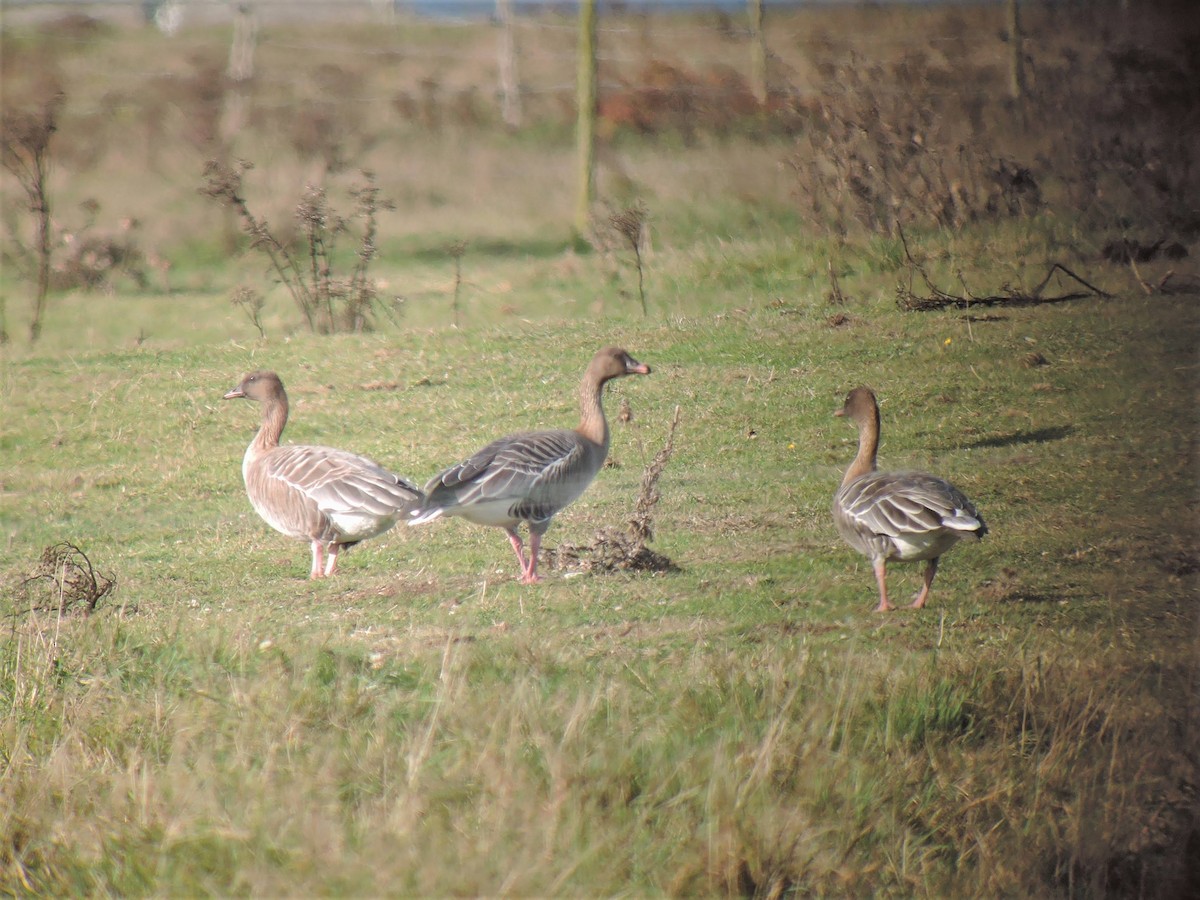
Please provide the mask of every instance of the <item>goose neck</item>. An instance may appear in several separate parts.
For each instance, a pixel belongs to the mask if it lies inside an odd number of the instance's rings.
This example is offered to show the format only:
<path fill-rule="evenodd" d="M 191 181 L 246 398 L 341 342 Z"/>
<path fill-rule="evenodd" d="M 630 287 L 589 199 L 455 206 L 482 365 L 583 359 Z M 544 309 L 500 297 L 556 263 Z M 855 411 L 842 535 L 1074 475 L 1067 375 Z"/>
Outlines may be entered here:
<path fill-rule="evenodd" d="M 288 406 L 286 398 L 271 398 L 264 402 L 261 425 L 253 441 L 253 446 L 261 452 L 279 446 L 281 436 L 288 418 Z"/>
<path fill-rule="evenodd" d="M 851 482 L 865 474 L 877 470 L 877 453 L 879 441 L 879 415 L 876 409 L 874 416 L 863 420 L 859 424 L 859 433 L 857 454 L 847 469 L 842 482 L 843 486 Z"/>
<path fill-rule="evenodd" d="M 590 376 L 585 378 L 581 384 L 579 393 L 581 417 L 577 432 L 592 442 L 607 449 L 609 441 L 609 431 L 602 403 L 602 395 L 604 382 L 594 377 Z"/>

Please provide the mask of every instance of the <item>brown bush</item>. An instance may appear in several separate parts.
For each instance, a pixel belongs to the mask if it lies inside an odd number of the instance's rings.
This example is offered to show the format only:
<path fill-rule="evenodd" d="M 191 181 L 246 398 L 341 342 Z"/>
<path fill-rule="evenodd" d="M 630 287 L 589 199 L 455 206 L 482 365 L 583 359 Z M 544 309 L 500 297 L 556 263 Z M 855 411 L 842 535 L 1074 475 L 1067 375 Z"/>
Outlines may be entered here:
<path fill-rule="evenodd" d="M 1041 206 L 1041 191 L 1030 168 L 999 156 L 985 137 L 985 121 L 1012 120 L 1012 111 L 978 94 L 963 94 L 947 90 L 948 70 L 933 64 L 925 53 L 908 53 L 894 62 L 867 64 L 855 59 L 825 68 L 828 82 L 818 105 L 818 115 L 800 139 L 790 161 L 797 174 L 797 193 L 815 216 L 841 234 L 856 225 L 873 232 L 894 234 L 898 228 L 910 225 L 958 228 L 980 219 L 1031 213 Z"/>
<path fill-rule="evenodd" d="M 136 233 L 138 224 L 136 220 L 125 218 L 114 231 L 97 231 L 89 227 L 60 235 L 61 248 L 56 254 L 51 273 L 51 287 L 55 290 L 69 290 L 74 289 L 95 290 L 108 287 L 120 276 L 128 277 L 140 288 L 145 289 L 149 283 L 144 268 L 145 258 L 137 243 Z"/>
<path fill-rule="evenodd" d="M 1193 199 L 1200 191 L 1200 162 L 1196 152 L 1200 124 L 1200 28 L 1195 27 L 1149 40 L 1134 33 L 1092 62 L 1067 53 L 1060 65 L 1047 71 L 1032 98 L 1036 119 L 1056 126 L 1046 132 L 1053 140 L 1042 154 L 1067 189 L 1074 205 L 1095 220 L 1139 225 L 1192 237 L 1200 233 L 1200 214 Z"/>
<path fill-rule="evenodd" d="M 610 136 L 623 129 L 643 134 L 677 133 L 690 143 L 701 134 L 726 135 L 750 124 L 760 130 L 765 124 L 775 131 L 794 127 L 798 121 L 788 90 L 775 90 L 769 96 L 765 111 L 757 101 L 744 75 L 735 68 L 718 63 L 699 73 L 655 58 L 630 75 L 606 74 L 602 80 L 617 80 L 622 87 L 606 92 L 598 101 L 598 115 L 602 130 Z"/>
<path fill-rule="evenodd" d="M 815 65 L 823 82 L 817 94 L 817 113 L 798 140 L 792 158 L 798 201 L 822 224 L 840 234 L 854 227 L 888 235 L 907 225 L 959 228 L 973 221 L 1033 214 L 1044 208 L 1083 216 L 1104 227 L 1143 228 L 1189 236 L 1200 233 L 1200 215 L 1192 200 L 1200 189 L 1195 147 L 1200 129 L 1200 41 L 1196 26 L 1148 15 L 1108 47 L 1095 46 L 1083 29 L 1091 26 L 1049 12 L 1028 27 L 1040 36 L 1037 56 L 1026 59 L 1027 89 L 1019 99 L 1008 96 L 1005 73 L 993 63 L 974 61 L 968 33 L 937 41 L 938 51 L 914 51 L 892 60 L 864 60 L 828 38 L 814 42 Z"/>

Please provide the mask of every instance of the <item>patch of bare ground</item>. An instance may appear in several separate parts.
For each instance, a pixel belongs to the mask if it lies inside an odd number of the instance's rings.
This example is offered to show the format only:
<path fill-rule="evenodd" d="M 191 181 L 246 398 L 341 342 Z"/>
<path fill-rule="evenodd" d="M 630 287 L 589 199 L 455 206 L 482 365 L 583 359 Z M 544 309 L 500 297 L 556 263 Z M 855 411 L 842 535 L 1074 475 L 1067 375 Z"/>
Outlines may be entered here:
<path fill-rule="evenodd" d="M 680 571 L 679 567 L 671 559 L 647 547 L 644 542 L 630 536 L 629 531 L 609 526 L 598 530 L 590 543 L 583 545 L 563 543 L 546 552 L 545 562 L 553 569 L 569 572 L 581 572 L 607 574 L 623 571 L 660 573 Z"/>

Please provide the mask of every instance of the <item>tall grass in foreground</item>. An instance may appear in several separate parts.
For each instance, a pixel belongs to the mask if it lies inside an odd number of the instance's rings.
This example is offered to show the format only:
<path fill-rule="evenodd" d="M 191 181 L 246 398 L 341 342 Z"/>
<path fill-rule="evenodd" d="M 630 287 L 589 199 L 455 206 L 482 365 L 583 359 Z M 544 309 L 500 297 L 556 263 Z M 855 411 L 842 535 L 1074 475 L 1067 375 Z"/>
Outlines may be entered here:
<path fill-rule="evenodd" d="M 111 618 L 103 623 L 28 621 L 12 634 L 21 653 L 5 655 L 0 680 L 10 704 L 2 723 L 5 750 L 4 877 L 9 889 L 39 893 L 237 893 L 600 894 L 626 891 L 701 894 L 853 893 L 1165 895 L 1187 875 L 1179 826 L 1188 815 L 1187 760 L 1164 758 L 1165 748 L 1195 746 L 1195 722 L 1177 718 L 1170 690 L 1192 675 L 1181 662 L 1160 669 L 1152 680 L 1100 645 L 1089 658 L 1026 641 L 1019 647 L 977 647 L 969 637 L 902 659 L 858 643 L 841 652 L 813 651 L 802 637 L 776 631 L 748 649 L 716 636 L 698 645 L 658 649 L 636 629 L 631 642 L 609 632 L 560 643 L 507 634 L 414 641 L 386 661 L 360 650 L 281 640 L 269 646 L 218 632 L 139 637 Z"/>

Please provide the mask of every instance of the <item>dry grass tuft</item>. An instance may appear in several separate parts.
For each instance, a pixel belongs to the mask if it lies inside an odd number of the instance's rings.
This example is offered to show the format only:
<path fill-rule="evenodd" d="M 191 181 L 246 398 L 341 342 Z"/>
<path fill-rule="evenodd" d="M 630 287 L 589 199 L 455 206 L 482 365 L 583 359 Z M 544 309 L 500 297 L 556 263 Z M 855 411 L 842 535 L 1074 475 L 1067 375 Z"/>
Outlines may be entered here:
<path fill-rule="evenodd" d="M 579 569 L 590 572 L 637 571 L 662 572 L 679 571 L 679 567 L 667 557 L 647 547 L 647 543 L 653 540 L 653 511 L 661 497 L 657 485 L 674 450 L 674 438 L 681 416 L 681 408 L 676 405 L 668 431 L 666 442 L 643 472 L 641 486 L 634 510 L 625 530 L 608 526 L 599 530 L 590 545 L 561 544 L 548 554 L 548 564 L 557 569 Z"/>
<path fill-rule="evenodd" d="M 44 548 L 39 564 L 32 573 L 21 581 L 20 588 L 27 602 L 23 611 L 56 610 L 61 614 L 82 612 L 86 615 L 92 614 L 103 599 L 110 595 L 116 587 L 115 575 L 98 572 L 87 554 L 73 543 L 66 541 Z"/>
<path fill-rule="evenodd" d="M 838 312 L 826 317 L 825 322 L 828 327 L 833 328 L 838 328 L 848 326 L 852 324 L 857 320 L 854 317 L 843 312 Z"/>

